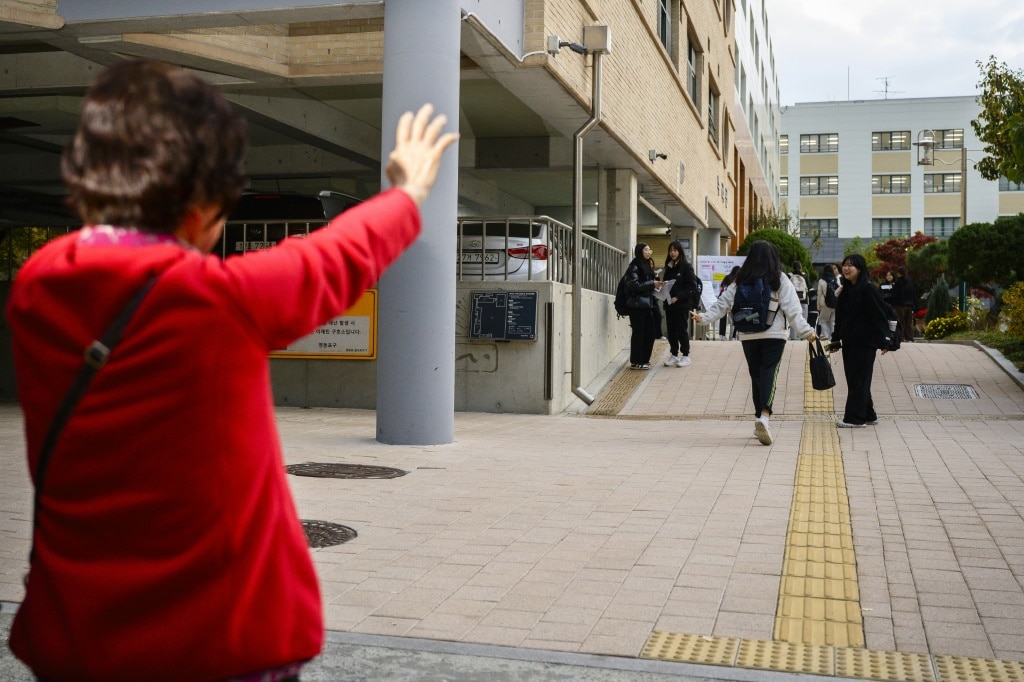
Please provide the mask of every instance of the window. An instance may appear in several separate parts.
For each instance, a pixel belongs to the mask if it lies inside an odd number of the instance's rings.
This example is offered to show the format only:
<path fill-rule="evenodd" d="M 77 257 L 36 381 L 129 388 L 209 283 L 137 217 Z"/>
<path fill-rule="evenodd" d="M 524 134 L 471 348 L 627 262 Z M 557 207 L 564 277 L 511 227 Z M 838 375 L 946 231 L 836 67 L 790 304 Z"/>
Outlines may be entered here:
<path fill-rule="evenodd" d="M 788 177 L 781 177 L 779 181 L 779 186 L 780 196 L 784 197 L 788 197 L 789 191 L 788 193 L 789 188 L 788 187 L 789 183 L 788 181 Z"/>
<path fill-rule="evenodd" d="M 815 238 L 815 237 L 826 238 L 838 238 L 838 219 L 833 218 L 831 219 L 802 219 L 800 222 L 800 237 Z"/>
<path fill-rule="evenodd" d="M 999 191 L 1024 191 L 1024 184 L 1010 182 L 1006 176 L 1000 176 L 999 181 Z"/>
<path fill-rule="evenodd" d="M 872 194 L 899 194 L 910 193 L 911 189 L 909 173 L 902 175 L 876 175 L 872 176 Z"/>
<path fill-rule="evenodd" d="M 911 150 L 910 131 L 894 131 L 892 132 L 872 132 L 872 151 L 908 150 Z"/>
<path fill-rule="evenodd" d="M 779 139 L 779 148 L 780 154 L 784 155 L 788 155 L 789 151 L 789 142 L 788 135 L 781 135 Z"/>
<path fill-rule="evenodd" d="M 719 95 L 714 91 L 713 84 L 709 84 L 708 93 L 708 132 L 710 137 L 717 147 L 719 143 Z"/>
<path fill-rule="evenodd" d="M 963 129 L 949 129 L 945 130 L 934 130 L 934 138 L 935 148 L 940 149 L 959 149 L 963 147 Z"/>
<path fill-rule="evenodd" d="M 800 153 L 813 153 L 838 152 L 838 133 L 829 133 L 827 134 L 813 134 L 800 136 Z"/>
<path fill-rule="evenodd" d="M 825 195 L 838 195 L 838 176 L 806 176 L 800 178 L 800 193 L 802 196 Z"/>
<path fill-rule="evenodd" d="M 924 175 L 924 193 L 955 193 L 960 192 L 961 182 L 961 175 L 958 171 L 957 173 L 936 173 Z"/>
<path fill-rule="evenodd" d="M 936 218 L 924 218 L 924 235 L 939 238 L 949 237 L 959 227 L 960 221 L 959 217 L 940 217 Z"/>
<path fill-rule="evenodd" d="M 702 70 L 702 54 L 698 48 L 698 44 L 692 36 L 688 36 L 687 53 L 687 93 L 689 94 L 691 101 L 699 110 L 701 102 L 700 96 L 700 81 Z"/>
<path fill-rule="evenodd" d="M 910 217 L 904 218 L 877 218 L 872 220 L 872 238 L 876 239 L 880 238 L 899 237 L 910 237 Z"/>
<path fill-rule="evenodd" d="M 659 38 L 664 47 L 671 52 L 670 48 L 671 28 L 671 20 L 669 4 L 671 0 L 658 0 L 658 30 Z"/>

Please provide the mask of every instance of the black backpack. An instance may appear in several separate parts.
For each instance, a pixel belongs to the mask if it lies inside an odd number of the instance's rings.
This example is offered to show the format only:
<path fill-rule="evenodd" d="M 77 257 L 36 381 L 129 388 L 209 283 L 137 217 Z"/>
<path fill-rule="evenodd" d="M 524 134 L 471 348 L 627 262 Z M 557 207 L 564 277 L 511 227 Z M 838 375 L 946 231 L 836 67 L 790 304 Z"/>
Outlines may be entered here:
<path fill-rule="evenodd" d="M 824 300 L 824 305 L 835 310 L 837 303 L 836 292 L 838 285 L 834 278 L 826 280 L 826 290 Z"/>
<path fill-rule="evenodd" d="M 616 314 L 620 317 L 628 317 L 629 310 L 626 304 L 629 295 L 627 290 L 626 275 L 624 274 L 618 283 L 614 299 L 614 307 Z"/>
<path fill-rule="evenodd" d="M 746 283 L 735 283 L 736 289 L 732 310 L 733 321 L 736 332 L 751 333 L 763 332 L 768 329 L 774 320 L 774 315 L 770 315 L 771 309 L 771 291 L 769 285 L 762 277 L 754 281 Z"/>

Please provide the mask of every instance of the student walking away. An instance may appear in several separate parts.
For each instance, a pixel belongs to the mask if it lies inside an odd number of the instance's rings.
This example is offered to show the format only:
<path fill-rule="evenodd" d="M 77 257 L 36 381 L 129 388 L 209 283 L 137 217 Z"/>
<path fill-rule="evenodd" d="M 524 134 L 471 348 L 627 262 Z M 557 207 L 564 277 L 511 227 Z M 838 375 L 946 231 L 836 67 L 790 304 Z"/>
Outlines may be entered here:
<path fill-rule="evenodd" d="M 865 258 L 859 254 L 851 254 L 842 261 L 842 271 L 845 282 L 838 297 L 835 332 L 828 347 L 829 352 L 842 351 L 845 378 L 849 389 L 843 417 L 836 424 L 841 428 L 860 428 L 877 423 L 877 415 L 874 409 L 871 393 L 871 383 L 876 351 L 881 350 L 883 355 L 887 352 L 889 331 L 887 315 L 880 291 L 875 287 L 868 273 Z"/>
<path fill-rule="evenodd" d="M 809 292 L 808 285 L 802 269 L 802 264 L 798 261 L 794 261 L 792 265 L 792 272 L 789 277 L 794 286 L 799 301 L 801 306 L 802 316 L 806 319 L 808 318 Z M 797 339 L 797 333 L 795 328 L 791 328 L 789 337 L 792 341 Z"/>
<path fill-rule="evenodd" d="M 718 294 L 719 298 L 722 294 L 734 280 L 740 269 L 740 266 L 734 266 L 730 271 L 723 279 L 720 284 Z M 727 324 L 732 315 L 729 312 L 719 320 L 719 337 L 726 338 Z M 734 326 L 731 332 L 731 338 L 736 338 L 737 333 Z"/>
<path fill-rule="evenodd" d="M 915 316 L 919 306 L 918 294 L 915 282 L 909 275 L 905 266 L 900 266 L 897 271 L 898 277 L 893 286 L 892 304 L 903 331 L 903 341 L 914 342 Z"/>
<path fill-rule="evenodd" d="M 668 300 L 664 304 L 667 335 L 670 347 L 670 354 L 664 365 L 671 367 L 684 367 L 690 365 L 690 341 L 687 328 L 689 322 L 688 311 L 698 306 L 696 276 L 686 257 L 682 242 L 674 239 L 669 245 L 662 278 L 666 282 L 673 281 Z"/>
<path fill-rule="evenodd" d="M 297 679 L 300 665 L 320 653 L 324 630 L 318 581 L 286 477 L 273 411 L 267 356 L 346 310 L 421 233 L 419 206 L 429 195 L 444 151 L 456 138 L 428 106 L 401 117 L 385 173 L 394 187 L 344 213 L 305 239 L 286 239 L 276 247 L 223 260 L 210 253 L 244 184 L 245 123 L 218 91 L 193 73 L 157 61 L 123 61 L 98 76 L 83 100 L 79 126 L 63 157 L 62 171 L 72 206 L 86 227 L 41 247 L 22 267 L 10 292 L 7 314 L 36 500 L 33 542 L 26 592 L 10 631 L 10 648 L 41 680 L 158 680 Z M 69 386 L 83 389 L 65 421 L 56 416 Z M 125 310 L 132 314 L 114 346 L 111 323 Z M 96 376 L 77 384 L 86 348 Z M 113 347 L 108 356 L 94 340 L 102 338 Z"/>
<path fill-rule="evenodd" d="M 662 283 L 656 280 L 651 264 L 651 248 L 645 243 L 638 243 L 634 249 L 634 257 L 627 266 L 625 277 L 627 296 L 627 305 L 631 329 L 630 352 L 630 365 L 632 369 L 648 370 L 655 339 L 655 300 L 653 292 L 661 287 Z"/>
<path fill-rule="evenodd" d="M 783 273 L 777 249 L 770 241 L 758 240 L 753 243 L 736 279 L 704 314 L 697 312 L 690 313 L 694 320 L 701 323 L 717 321 L 731 310 L 734 324 L 738 332 L 751 379 L 755 419 L 754 435 L 763 445 L 771 445 L 773 440 L 769 424 L 775 394 L 777 377 L 788 336 L 788 327 L 795 328 L 800 338 L 813 342 L 817 338 L 813 329 L 802 315 L 799 301 L 792 283 Z"/>
<path fill-rule="evenodd" d="M 817 284 L 817 300 L 818 312 L 817 323 L 819 330 L 819 337 L 823 339 L 830 339 L 834 331 L 835 308 L 837 303 L 836 292 L 839 287 L 834 265 L 830 263 L 822 266 L 821 275 Z"/>

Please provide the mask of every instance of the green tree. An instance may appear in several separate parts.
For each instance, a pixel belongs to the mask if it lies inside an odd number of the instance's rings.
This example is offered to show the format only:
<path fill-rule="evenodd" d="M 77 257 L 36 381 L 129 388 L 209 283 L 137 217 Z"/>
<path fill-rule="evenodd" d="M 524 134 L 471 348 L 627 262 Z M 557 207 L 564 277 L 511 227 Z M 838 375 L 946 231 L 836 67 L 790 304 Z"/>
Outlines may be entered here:
<path fill-rule="evenodd" d="M 794 231 L 796 223 L 795 216 L 788 214 L 777 212 L 773 207 L 768 210 L 759 209 L 750 219 L 750 232 L 763 229 L 771 229 L 780 230 L 792 234 Z"/>
<path fill-rule="evenodd" d="M 947 316 L 952 310 L 953 306 L 952 299 L 949 293 L 949 286 L 944 275 L 940 275 L 932 289 L 927 302 L 927 311 L 925 315 L 925 324 L 935 319 Z"/>
<path fill-rule="evenodd" d="M 919 249 L 908 252 L 906 258 L 906 264 L 921 291 L 930 289 L 936 279 L 947 271 L 948 263 L 949 245 L 948 241 L 935 241 L 923 246 Z"/>
<path fill-rule="evenodd" d="M 978 85 L 981 91 L 978 100 L 982 110 L 978 117 L 970 123 L 978 138 L 985 144 L 984 151 L 987 156 L 975 165 L 982 176 L 989 180 L 998 180 L 1002 175 L 1017 183 L 1024 183 L 1024 71 L 1011 69 L 1004 63 L 998 61 L 991 55 L 987 63 L 976 62 L 983 75 Z"/>
<path fill-rule="evenodd" d="M 955 280 L 964 280 L 970 285 L 980 288 L 991 283 L 1006 287 L 1016 281 L 1024 280 L 1024 213 L 1013 216 L 1001 216 L 993 223 L 976 223 L 965 225 L 954 232 L 949 239 L 948 271 Z"/>
<path fill-rule="evenodd" d="M 792 263 L 800 260 L 809 283 L 814 276 L 813 268 L 808 251 L 798 238 L 783 230 L 766 228 L 762 228 L 748 234 L 745 240 L 737 249 L 737 255 L 744 256 L 749 252 L 750 246 L 754 241 L 763 240 L 774 244 L 778 250 L 783 267 L 787 272 L 791 270 Z"/>
<path fill-rule="evenodd" d="M 877 267 L 879 263 L 879 259 L 876 253 L 877 242 L 873 241 L 865 242 L 858 236 L 848 241 L 844 246 L 844 257 L 857 253 L 864 257 L 869 273 Z"/>

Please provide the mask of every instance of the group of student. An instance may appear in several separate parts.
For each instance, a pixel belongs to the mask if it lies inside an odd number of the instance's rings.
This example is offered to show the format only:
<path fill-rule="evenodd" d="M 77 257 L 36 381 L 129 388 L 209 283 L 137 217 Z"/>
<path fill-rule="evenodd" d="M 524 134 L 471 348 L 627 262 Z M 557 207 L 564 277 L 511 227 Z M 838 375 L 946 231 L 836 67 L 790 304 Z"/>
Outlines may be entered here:
<path fill-rule="evenodd" d="M 753 437 L 766 446 L 774 442 L 768 419 L 772 416 L 778 373 L 787 340 L 792 338 L 815 342 L 820 338 L 808 320 L 808 285 L 798 262 L 789 276 L 784 272 L 777 248 L 768 241 L 754 241 L 743 264 L 731 273 L 716 302 L 706 312 L 698 312 L 700 302 L 684 295 L 682 288 L 695 277 L 678 241 L 670 245 L 663 279 L 657 278 L 648 244 L 637 244 L 626 277 L 634 302 L 643 302 L 644 308 L 630 309 L 631 339 L 631 368 L 649 369 L 655 334 L 653 310 L 658 302 L 653 294 L 673 278 L 675 282 L 664 305 L 671 354 L 665 365 L 684 366 L 689 363 L 689 341 L 684 320 L 677 313 L 688 310 L 695 323 L 710 324 L 732 313 L 750 376 L 755 420 Z M 851 254 L 838 266 L 826 265 L 817 286 L 821 337 L 831 340 L 826 349 L 832 353 L 841 351 L 848 391 L 843 417 L 836 422 L 840 428 L 861 428 L 878 423 L 870 388 L 876 352 L 888 353 L 889 316 L 879 288 L 872 281 L 863 255 Z M 739 325 L 734 311 L 753 286 L 765 291 L 765 312 L 759 326 Z M 830 309 L 824 302 L 834 297 L 835 307 Z M 676 357 L 681 351 L 684 364 Z"/>

